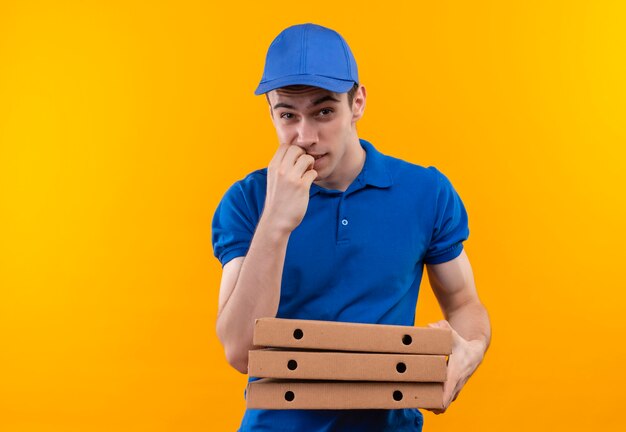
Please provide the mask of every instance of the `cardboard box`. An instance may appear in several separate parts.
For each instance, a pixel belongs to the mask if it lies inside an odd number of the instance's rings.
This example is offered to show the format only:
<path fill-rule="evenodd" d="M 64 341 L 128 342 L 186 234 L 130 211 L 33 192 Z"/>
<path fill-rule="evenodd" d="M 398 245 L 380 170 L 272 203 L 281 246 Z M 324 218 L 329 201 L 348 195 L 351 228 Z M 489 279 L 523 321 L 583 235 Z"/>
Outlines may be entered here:
<path fill-rule="evenodd" d="M 439 408 L 443 408 L 443 383 L 400 383 L 377 382 L 300 381 L 265 379 L 249 382 L 246 393 L 247 409 L 362 409 Z"/>
<path fill-rule="evenodd" d="M 391 353 L 403 353 L 441 355 L 449 355 L 452 351 L 452 332 L 448 329 L 423 327 L 354 323 L 308 320 L 301 320 L 274 318 L 261 318 L 256 320 L 253 336 L 253 344 L 260 347 L 277 347 L 307 349 Z"/>
<path fill-rule="evenodd" d="M 376 381 L 445 382 L 447 373 L 446 357 L 442 355 L 396 354 L 364 353 L 297 351 L 288 351 L 272 349 L 249 350 L 248 374 L 254 377 L 296 379 L 339 380 L 366 381 Z"/>

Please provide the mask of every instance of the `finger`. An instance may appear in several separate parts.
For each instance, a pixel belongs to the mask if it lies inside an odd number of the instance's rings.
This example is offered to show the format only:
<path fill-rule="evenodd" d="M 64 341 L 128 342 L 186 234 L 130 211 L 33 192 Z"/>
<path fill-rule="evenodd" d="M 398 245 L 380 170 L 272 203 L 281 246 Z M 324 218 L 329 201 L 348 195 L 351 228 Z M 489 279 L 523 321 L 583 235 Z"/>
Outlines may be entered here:
<path fill-rule="evenodd" d="M 434 414 L 438 415 L 444 412 L 446 410 L 436 409 L 424 409 L 426 410 L 434 413 Z"/>
<path fill-rule="evenodd" d="M 304 149 L 296 145 L 289 145 L 283 158 L 281 164 L 288 170 L 295 164 L 299 156 L 306 153 Z"/>
<path fill-rule="evenodd" d="M 430 327 L 441 328 L 445 326 L 444 322 L 448 322 L 444 320 L 441 320 L 434 323 L 429 323 L 428 326 Z"/>
<path fill-rule="evenodd" d="M 303 154 L 298 157 L 295 163 L 295 170 L 298 176 L 299 177 L 303 177 L 302 176 L 308 169 L 312 169 L 315 161 L 314 157 L 307 154 Z"/>
<path fill-rule="evenodd" d="M 461 336 L 459 334 L 451 325 L 447 320 L 440 320 L 439 322 L 433 323 L 428 324 L 429 327 L 434 328 L 439 328 L 446 329 L 450 330 L 452 335 L 453 341 L 453 347 L 458 346 L 466 340 Z"/>
<path fill-rule="evenodd" d="M 453 329 L 449 322 L 450 321 L 448 321 L 444 319 L 437 322 L 438 325 L 439 323 L 439 327 L 444 328 L 446 328 Z"/>
<path fill-rule="evenodd" d="M 457 384 L 452 401 L 455 401 L 458 397 L 460 393 L 464 387 L 468 380 L 468 378 L 466 378 L 462 380 Z"/>
<path fill-rule="evenodd" d="M 459 334 L 452 326 L 447 320 L 442 320 L 437 323 L 439 328 L 449 329 L 452 333 L 455 338 L 461 338 L 461 336 Z"/>
<path fill-rule="evenodd" d="M 443 395 L 444 407 L 447 407 L 451 402 L 453 394 L 456 390 L 458 386 L 459 377 L 457 370 L 458 368 L 454 360 L 457 358 L 452 353 L 448 359 L 447 371 L 446 376 L 446 380 L 443 386 Z"/>
<path fill-rule="evenodd" d="M 286 143 L 280 143 L 280 144 L 271 160 L 269 165 L 271 166 L 275 166 L 280 165 L 284 157 L 284 156 L 288 149 L 290 145 Z"/>
<path fill-rule="evenodd" d="M 457 398 L 460 393 L 460 389 L 459 391 L 457 391 L 452 399 L 452 403 L 454 400 L 455 402 Z"/>
<path fill-rule="evenodd" d="M 430 411 L 437 415 L 444 413 L 447 409 L 446 405 L 445 407 L 444 405 L 443 408 L 429 408 L 431 409 L 426 408 L 426 410 Z"/>
<path fill-rule="evenodd" d="M 311 185 L 317 177 L 318 175 L 317 171 L 313 169 L 306 171 L 303 176 L 303 178 L 309 188 Z"/>
<path fill-rule="evenodd" d="M 444 381 L 443 396 L 444 408 L 448 406 L 450 402 L 451 396 L 451 391 L 453 386 L 451 380 L 450 374 L 448 374 L 448 378 L 447 379 L 445 383 Z"/>

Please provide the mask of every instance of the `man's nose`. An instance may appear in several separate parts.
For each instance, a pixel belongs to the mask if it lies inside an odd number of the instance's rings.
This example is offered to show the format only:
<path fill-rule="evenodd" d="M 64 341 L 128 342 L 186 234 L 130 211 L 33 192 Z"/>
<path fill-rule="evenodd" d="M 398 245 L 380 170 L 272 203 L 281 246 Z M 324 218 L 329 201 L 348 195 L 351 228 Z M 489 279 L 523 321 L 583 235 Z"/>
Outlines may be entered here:
<path fill-rule="evenodd" d="M 316 143 L 318 139 L 317 134 L 317 129 L 309 120 L 304 119 L 298 124 L 297 131 L 297 139 L 296 144 L 301 147 L 306 148 Z"/>

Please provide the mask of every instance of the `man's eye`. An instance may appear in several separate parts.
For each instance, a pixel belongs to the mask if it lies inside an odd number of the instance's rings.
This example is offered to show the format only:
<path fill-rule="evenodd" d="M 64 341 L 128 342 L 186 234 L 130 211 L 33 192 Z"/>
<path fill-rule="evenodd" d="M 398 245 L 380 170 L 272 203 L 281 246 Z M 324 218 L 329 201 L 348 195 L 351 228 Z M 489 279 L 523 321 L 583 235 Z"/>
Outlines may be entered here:
<path fill-rule="evenodd" d="M 285 119 L 289 119 L 293 118 L 293 114 L 291 113 L 282 113 L 280 116 L 280 117 Z"/>
<path fill-rule="evenodd" d="M 334 110 L 327 108 L 323 108 L 325 109 L 320 110 L 320 114 L 323 116 L 327 116 L 331 114 L 333 111 Z"/>

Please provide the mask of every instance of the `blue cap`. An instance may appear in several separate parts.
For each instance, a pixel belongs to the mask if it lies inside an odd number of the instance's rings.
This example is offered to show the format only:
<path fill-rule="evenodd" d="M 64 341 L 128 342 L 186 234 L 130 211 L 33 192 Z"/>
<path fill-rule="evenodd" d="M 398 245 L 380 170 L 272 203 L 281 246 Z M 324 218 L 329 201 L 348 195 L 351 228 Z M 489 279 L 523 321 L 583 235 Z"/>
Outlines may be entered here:
<path fill-rule="evenodd" d="M 312 23 L 293 25 L 285 29 L 274 39 L 267 52 L 264 72 L 260 83 L 254 93 L 258 95 L 268 92 L 274 89 L 291 85 L 307 85 L 319 87 L 338 93 L 344 93 L 351 89 L 355 83 L 359 82 L 356 62 L 348 45 L 341 35 L 335 31 Z"/>

